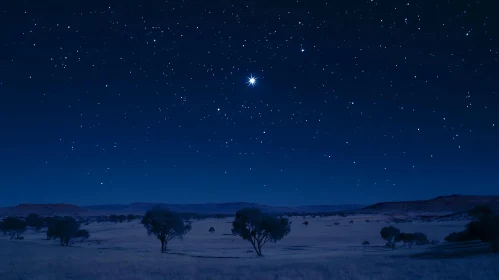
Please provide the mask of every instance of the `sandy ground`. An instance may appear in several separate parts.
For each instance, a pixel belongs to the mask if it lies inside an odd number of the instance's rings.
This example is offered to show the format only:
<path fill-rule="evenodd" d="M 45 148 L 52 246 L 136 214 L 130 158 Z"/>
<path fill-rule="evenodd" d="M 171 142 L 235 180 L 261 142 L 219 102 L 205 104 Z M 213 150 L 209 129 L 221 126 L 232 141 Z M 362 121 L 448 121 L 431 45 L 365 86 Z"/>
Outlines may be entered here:
<path fill-rule="evenodd" d="M 439 279 L 499 279 L 499 256 L 487 253 L 488 247 L 476 244 L 457 246 L 445 244 L 434 246 L 419 246 L 415 248 L 398 248 L 394 251 L 383 248 L 384 243 L 379 234 L 381 228 L 388 225 L 383 216 L 353 216 L 351 217 L 307 218 L 310 224 L 306 227 L 301 224 L 305 218 L 292 218 L 292 231 L 285 239 L 275 244 L 266 244 L 263 250 L 264 257 L 258 258 L 252 250 L 250 243 L 230 234 L 231 219 L 212 219 L 196 221 L 192 224 L 193 228 L 182 241 L 174 240 L 168 245 L 169 251 L 165 254 L 160 254 L 160 242 L 153 236 L 148 236 L 144 228 L 138 221 L 127 223 L 93 223 L 84 227 L 90 231 L 92 237 L 84 243 L 77 243 L 70 247 L 60 247 L 56 241 L 45 240 L 45 233 L 28 231 L 25 235 L 25 240 L 12 241 L 0 236 L 0 279 L 236 279 Z M 394 225 L 405 232 L 425 232 L 431 240 L 442 240 L 449 233 L 463 229 L 465 222 L 404 223 Z M 365 239 L 371 243 L 367 248 L 360 245 Z M 207 233 L 211 225 L 217 230 L 214 234 Z M 341 222 L 337 227 L 333 222 Z"/>

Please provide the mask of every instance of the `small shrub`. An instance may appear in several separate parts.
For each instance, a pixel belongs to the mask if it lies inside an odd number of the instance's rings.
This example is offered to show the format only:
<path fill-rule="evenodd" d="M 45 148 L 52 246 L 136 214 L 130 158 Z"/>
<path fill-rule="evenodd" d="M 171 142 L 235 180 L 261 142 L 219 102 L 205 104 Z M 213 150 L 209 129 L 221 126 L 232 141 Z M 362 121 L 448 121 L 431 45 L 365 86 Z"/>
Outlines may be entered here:
<path fill-rule="evenodd" d="M 309 224 L 309 222 L 308 221 L 304 221 L 302 224 L 306 226 L 310 225 Z"/>
<path fill-rule="evenodd" d="M 362 242 L 363 247 L 364 246 L 367 246 L 371 244 L 367 241 L 366 241 Z"/>
<path fill-rule="evenodd" d="M 209 230 L 210 233 L 214 233 L 215 231 L 214 227 L 210 227 Z"/>
<path fill-rule="evenodd" d="M 335 225 L 337 226 L 341 224 L 338 222 L 334 222 L 334 226 Z"/>

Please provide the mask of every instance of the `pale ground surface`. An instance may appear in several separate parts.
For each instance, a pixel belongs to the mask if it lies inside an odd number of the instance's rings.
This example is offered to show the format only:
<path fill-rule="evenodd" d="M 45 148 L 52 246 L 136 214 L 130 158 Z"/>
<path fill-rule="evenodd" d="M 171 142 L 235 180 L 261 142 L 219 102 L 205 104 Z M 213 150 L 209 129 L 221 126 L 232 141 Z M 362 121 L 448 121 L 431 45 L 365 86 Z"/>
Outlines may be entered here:
<path fill-rule="evenodd" d="M 0 279 L 204 279 L 395 279 L 499 279 L 499 256 L 491 254 L 478 254 L 471 256 L 455 256 L 464 249 L 449 249 L 449 245 L 429 246 L 419 246 L 411 249 L 399 248 L 393 251 L 382 247 L 384 243 L 379 234 L 381 228 L 388 225 L 384 216 L 356 216 L 345 217 L 308 218 L 309 227 L 302 225 L 304 218 L 292 218 L 292 232 L 283 240 L 275 244 L 266 244 L 263 250 L 264 257 L 258 259 L 253 252 L 249 242 L 230 235 L 231 219 L 212 219 L 196 221 L 192 224 L 193 228 L 182 241 L 174 240 L 168 246 L 168 254 L 160 254 L 160 242 L 153 236 L 147 236 L 146 231 L 138 221 L 127 223 L 93 223 L 85 227 L 92 235 L 86 243 L 78 243 L 71 247 L 60 247 L 56 241 L 46 241 L 44 232 L 36 233 L 30 231 L 25 234 L 25 240 L 12 241 L 0 236 Z M 462 230 L 466 222 L 435 222 L 431 223 L 407 223 L 394 225 L 404 232 L 425 232 L 431 240 L 442 240 L 449 233 Z M 468 252 L 488 250 L 487 247 L 472 245 Z M 366 239 L 372 244 L 364 249 L 360 244 Z M 212 226 L 217 230 L 214 234 L 209 234 L 208 229 Z M 430 252 L 426 255 L 413 256 L 425 252 Z M 348 224 L 349 220 L 354 220 L 354 224 Z M 445 255 L 437 255 L 431 252 L 437 252 Z M 333 222 L 341 222 L 336 227 Z M 366 218 L 372 222 L 366 223 Z"/>

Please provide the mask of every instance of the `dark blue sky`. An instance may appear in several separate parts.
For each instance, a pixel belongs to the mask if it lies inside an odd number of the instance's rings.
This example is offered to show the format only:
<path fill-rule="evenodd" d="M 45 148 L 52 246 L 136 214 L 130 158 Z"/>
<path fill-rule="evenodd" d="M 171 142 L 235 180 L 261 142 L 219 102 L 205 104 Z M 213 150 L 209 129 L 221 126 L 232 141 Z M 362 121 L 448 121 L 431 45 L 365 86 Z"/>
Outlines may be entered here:
<path fill-rule="evenodd" d="M 499 19 L 492 1 L 218 1 L 92 1 L 52 1 L 48 4 L 34 1 L 3 1 L 0 5 L 0 170 L 0 205 L 61 202 L 80 204 L 128 203 L 140 201 L 174 203 L 191 203 L 245 201 L 277 205 L 364 203 L 425 198 L 449 194 L 499 194 Z M 246 84 L 251 74 L 258 78 L 254 88 Z"/>

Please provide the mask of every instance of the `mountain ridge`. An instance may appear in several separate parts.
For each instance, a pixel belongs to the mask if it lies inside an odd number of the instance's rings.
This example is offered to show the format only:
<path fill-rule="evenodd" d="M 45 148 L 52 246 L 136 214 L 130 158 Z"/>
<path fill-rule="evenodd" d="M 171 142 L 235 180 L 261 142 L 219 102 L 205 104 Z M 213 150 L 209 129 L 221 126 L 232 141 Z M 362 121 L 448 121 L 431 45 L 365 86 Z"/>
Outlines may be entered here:
<path fill-rule="evenodd" d="M 0 215 L 27 215 L 30 213 L 36 213 L 42 215 L 83 215 L 87 216 L 94 215 L 127 214 L 142 214 L 156 205 L 168 208 L 174 211 L 184 213 L 193 213 L 205 215 L 210 215 L 223 214 L 221 215 L 233 214 L 238 210 L 245 207 L 255 207 L 260 209 L 265 212 L 274 213 L 305 213 L 328 212 L 353 211 L 361 208 L 365 205 L 348 204 L 342 205 L 313 205 L 293 207 L 279 206 L 272 206 L 261 204 L 242 202 L 216 203 L 190 204 L 174 204 L 137 202 L 128 204 L 109 204 L 81 206 L 70 204 L 59 203 L 55 204 L 20 204 L 16 206 L 0 208 Z"/>
<path fill-rule="evenodd" d="M 467 211 L 477 205 L 481 204 L 486 205 L 493 209 L 499 209 L 499 195 L 466 195 L 452 194 L 454 195 L 440 196 L 426 200 L 403 201 L 385 202 L 381 202 L 367 206 L 361 209 L 361 211 L 376 212 L 456 212 L 460 212 Z"/>

